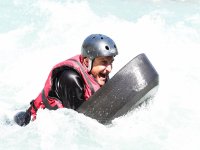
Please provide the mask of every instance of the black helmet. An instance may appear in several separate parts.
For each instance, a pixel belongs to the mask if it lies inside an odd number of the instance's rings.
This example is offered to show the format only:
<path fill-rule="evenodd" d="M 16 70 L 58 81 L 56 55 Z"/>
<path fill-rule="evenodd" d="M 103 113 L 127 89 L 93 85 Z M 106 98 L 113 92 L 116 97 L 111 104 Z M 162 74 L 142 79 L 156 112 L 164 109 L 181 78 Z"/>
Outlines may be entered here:
<path fill-rule="evenodd" d="M 91 34 L 85 39 L 82 45 L 81 53 L 83 57 L 87 57 L 92 60 L 99 56 L 116 56 L 118 53 L 117 47 L 112 39 L 104 35 L 100 34 Z"/>

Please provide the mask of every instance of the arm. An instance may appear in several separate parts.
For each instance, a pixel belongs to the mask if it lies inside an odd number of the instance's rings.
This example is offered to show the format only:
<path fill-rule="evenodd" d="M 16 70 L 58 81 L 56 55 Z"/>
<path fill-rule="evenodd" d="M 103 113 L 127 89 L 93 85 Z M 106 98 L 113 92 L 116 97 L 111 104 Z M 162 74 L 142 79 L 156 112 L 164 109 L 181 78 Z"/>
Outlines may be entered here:
<path fill-rule="evenodd" d="M 65 69 L 59 73 L 57 75 L 53 80 L 52 92 L 55 97 L 59 99 L 62 103 L 64 107 L 69 108 L 76 109 L 85 101 L 84 96 L 84 85 L 82 79 L 82 78 L 75 70 L 67 68 L 68 69 Z"/>
<path fill-rule="evenodd" d="M 57 98 L 62 102 L 63 106 L 67 108 L 71 108 L 75 110 L 85 101 L 84 96 L 84 85 L 81 76 L 74 70 L 70 68 L 66 68 L 56 71 L 56 72 L 53 77 L 53 82 L 52 89 L 49 94 L 49 96 Z M 17 124 L 21 126 L 25 126 L 30 122 L 31 118 L 30 108 L 26 111 L 22 111 L 18 113 L 14 116 L 14 120 Z"/>

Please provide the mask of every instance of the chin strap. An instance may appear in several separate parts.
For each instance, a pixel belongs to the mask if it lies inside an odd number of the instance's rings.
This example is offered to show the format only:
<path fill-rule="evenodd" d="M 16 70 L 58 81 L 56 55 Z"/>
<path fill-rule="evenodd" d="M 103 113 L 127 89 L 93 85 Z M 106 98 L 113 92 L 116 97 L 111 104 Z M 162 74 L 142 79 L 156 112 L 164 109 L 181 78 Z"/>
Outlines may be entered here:
<path fill-rule="evenodd" d="M 93 64 L 94 59 L 89 59 L 88 65 L 87 70 L 88 68 L 88 72 L 90 72 L 92 70 Z"/>

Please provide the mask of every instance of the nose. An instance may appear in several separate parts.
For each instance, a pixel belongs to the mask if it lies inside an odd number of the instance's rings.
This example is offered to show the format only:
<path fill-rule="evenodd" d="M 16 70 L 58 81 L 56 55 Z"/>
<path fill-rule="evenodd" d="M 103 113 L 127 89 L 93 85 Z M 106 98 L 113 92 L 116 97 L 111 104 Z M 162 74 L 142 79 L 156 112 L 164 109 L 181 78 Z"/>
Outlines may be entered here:
<path fill-rule="evenodd" d="M 112 64 L 108 64 L 106 67 L 106 71 L 110 73 L 112 70 Z"/>

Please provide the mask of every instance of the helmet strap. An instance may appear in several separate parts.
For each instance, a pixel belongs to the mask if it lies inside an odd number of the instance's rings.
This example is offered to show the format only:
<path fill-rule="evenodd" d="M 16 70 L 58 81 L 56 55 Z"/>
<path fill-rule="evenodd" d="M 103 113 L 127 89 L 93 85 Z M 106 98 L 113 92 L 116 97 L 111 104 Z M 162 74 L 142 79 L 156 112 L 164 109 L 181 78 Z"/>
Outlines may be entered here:
<path fill-rule="evenodd" d="M 88 68 L 88 72 L 91 72 L 93 65 L 93 63 L 94 59 L 89 59 L 88 63 L 88 67 L 86 68 Z"/>

